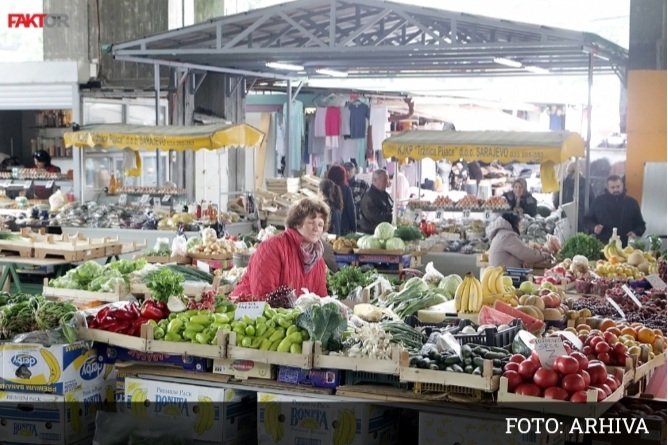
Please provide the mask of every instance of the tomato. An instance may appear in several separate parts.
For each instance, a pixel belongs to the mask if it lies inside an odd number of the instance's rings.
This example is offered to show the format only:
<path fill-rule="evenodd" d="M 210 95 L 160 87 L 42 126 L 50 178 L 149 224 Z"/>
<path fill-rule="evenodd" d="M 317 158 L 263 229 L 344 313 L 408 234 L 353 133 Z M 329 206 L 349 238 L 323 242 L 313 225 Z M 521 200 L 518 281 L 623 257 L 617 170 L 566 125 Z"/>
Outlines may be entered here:
<path fill-rule="evenodd" d="M 574 352 L 570 354 L 570 356 L 576 359 L 579 363 L 579 369 L 582 370 L 586 370 L 587 367 L 589 363 L 589 361 L 586 356 L 586 355 L 580 352 Z"/>
<path fill-rule="evenodd" d="M 570 356 L 562 355 L 557 358 L 554 363 L 555 368 L 562 374 L 566 375 L 573 374 L 577 373 L 580 369 L 580 365 L 577 359 Z"/>
<path fill-rule="evenodd" d="M 530 359 L 527 359 L 520 363 L 518 372 L 522 376 L 525 381 L 530 382 L 532 381 L 534 373 L 538 368 L 540 366 Z"/>
<path fill-rule="evenodd" d="M 504 371 L 515 371 L 515 372 L 519 371 L 519 364 L 515 362 L 508 362 L 504 367 Z"/>
<path fill-rule="evenodd" d="M 533 382 L 538 386 L 542 388 L 547 388 L 552 387 L 557 385 L 559 380 L 559 376 L 556 371 L 546 368 L 541 367 L 533 374 Z"/>
<path fill-rule="evenodd" d="M 538 352 L 533 351 L 530 356 L 529 359 L 534 362 L 537 366 L 540 366 L 541 364 L 540 359 L 537 353 Z"/>
<path fill-rule="evenodd" d="M 581 371 L 580 370 L 580 374 L 583 378 L 587 387 L 590 386 L 591 382 L 591 378 L 589 373 L 585 370 Z"/>
<path fill-rule="evenodd" d="M 509 370 L 504 372 L 502 376 L 508 379 L 508 392 L 514 392 L 519 385 L 523 383 L 523 379 L 521 375 L 515 371 Z"/>
<path fill-rule="evenodd" d="M 567 342 L 565 342 L 564 341 L 563 346 L 567 354 L 571 354 L 573 349 L 571 345 Z"/>
<path fill-rule="evenodd" d="M 520 354 L 514 354 L 510 357 L 509 361 L 515 363 L 519 364 L 525 360 L 527 358 Z"/>
<path fill-rule="evenodd" d="M 608 365 L 612 364 L 611 358 L 609 353 L 605 352 L 607 353 L 599 353 L 596 358 L 605 364 Z"/>
<path fill-rule="evenodd" d="M 596 385 L 601 384 L 605 382 L 607 378 L 607 371 L 605 367 L 602 363 L 598 362 L 593 363 L 590 361 L 587 371 L 591 378 L 591 385 Z"/>
<path fill-rule="evenodd" d="M 612 390 L 606 383 L 599 385 L 598 388 L 603 389 L 606 394 L 606 397 L 608 397 L 612 394 Z"/>
<path fill-rule="evenodd" d="M 578 391 L 572 394 L 570 398 L 570 401 L 576 403 L 586 403 L 587 399 L 587 394 L 583 389 L 582 391 Z"/>
<path fill-rule="evenodd" d="M 599 343 L 604 341 L 605 340 L 601 337 L 599 336 L 595 336 L 591 338 L 588 343 L 593 348 Z"/>
<path fill-rule="evenodd" d="M 591 346 L 587 345 L 583 347 L 582 352 L 587 356 L 592 354 L 593 353 L 593 349 Z"/>
<path fill-rule="evenodd" d="M 613 349 L 616 355 L 623 355 L 627 352 L 627 348 L 626 347 L 623 343 L 619 342 L 614 345 Z"/>
<path fill-rule="evenodd" d="M 585 380 L 581 375 L 577 374 L 571 374 L 564 376 L 561 383 L 561 387 L 568 392 L 572 394 L 579 391 L 584 391 L 586 387 Z"/>
<path fill-rule="evenodd" d="M 569 400 L 569 393 L 562 388 L 555 386 L 545 389 L 544 394 L 544 398 L 556 400 Z"/>
<path fill-rule="evenodd" d="M 537 385 L 530 383 L 521 383 L 516 389 L 516 393 L 521 395 L 537 397 L 541 397 L 543 391 Z"/>
<path fill-rule="evenodd" d="M 598 354 L 605 353 L 609 352 L 611 348 L 609 344 L 603 341 L 597 343 L 594 347 L 594 351 Z"/>

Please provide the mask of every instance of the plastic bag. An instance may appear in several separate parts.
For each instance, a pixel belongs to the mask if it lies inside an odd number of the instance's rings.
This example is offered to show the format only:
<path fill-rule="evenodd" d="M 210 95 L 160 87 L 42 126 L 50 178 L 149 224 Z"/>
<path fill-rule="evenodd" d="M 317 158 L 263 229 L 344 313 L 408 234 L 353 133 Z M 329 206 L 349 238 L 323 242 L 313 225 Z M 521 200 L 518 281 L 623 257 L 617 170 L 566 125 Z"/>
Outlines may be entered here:
<path fill-rule="evenodd" d="M 430 262 L 426 265 L 425 270 L 424 281 L 430 284 L 438 285 L 443 278 L 445 278 L 443 274 L 436 270 L 432 262 Z"/>
<path fill-rule="evenodd" d="M 375 280 L 364 289 L 368 291 L 370 300 L 378 299 L 383 292 L 391 292 L 393 289 L 392 285 L 386 277 L 379 275 Z"/>
<path fill-rule="evenodd" d="M 184 235 L 177 235 L 173 240 L 171 246 L 171 256 L 187 256 L 187 241 Z"/>
<path fill-rule="evenodd" d="M 62 208 L 67 202 L 66 198 L 60 189 L 49 197 L 50 211 L 55 212 Z"/>

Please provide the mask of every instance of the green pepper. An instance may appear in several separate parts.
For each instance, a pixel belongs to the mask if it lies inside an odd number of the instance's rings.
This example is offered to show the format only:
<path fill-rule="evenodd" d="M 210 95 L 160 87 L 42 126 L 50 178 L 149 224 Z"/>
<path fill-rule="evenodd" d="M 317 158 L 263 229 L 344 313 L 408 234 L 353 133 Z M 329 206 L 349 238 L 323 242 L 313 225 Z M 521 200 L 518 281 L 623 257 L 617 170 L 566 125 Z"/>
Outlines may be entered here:
<path fill-rule="evenodd" d="M 245 334 L 252 337 L 255 336 L 256 332 L 255 327 L 251 325 L 248 325 L 245 330 Z"/>
<path fill-rule="evenodd" d="M 290 341 L 290 343 L 296 343 L 301 344 L 302 342 L 302 337 L 301 333 L 297 332 L 293 332 L 293 333 L 287 336 L 286 339 Z"/>
<path fill-rule="evenodd" d="M 171 332 L 167 332 L 167 333 L 164 338 L 166 341 L 175 342 L 181 342 L 182 340 L 181 336 L 178 334 Z"/>
<path fill-rule="evenodd" d="M 267 327 L 270 328 L 276 328 L 276 322 L 272 319 L 270 319 L 270 320 L 266 322 Z"/>
<path fill-rule="evenodd" d="M 241 347 L 242 345 L 242 343 L 245 338 L 245 336 L 243 335 L 237 335 L 236 338 L 236 346 Z"/>
<path fill-rule="evenodd" d="M 242 341 L 241 346 L 247 348 L 251 347 L 252 342 L 253 340 L 253 338 L 249 337 L 244 337 Z"/>
<path fill-rule="evenodd" d="M 256 326 L 254 335 L 258 337 L 263 337 L 265 333 L 266 333 L 268 329 L 266 325 L 267 324 L 260 324 Z"/>
<path fill-rule="evenodd" d="M 153 332 L 153 335 L 154 339 L 158 340 L 163 338 L 165 336 L 165 332 L 163 328 L 159 327 L 156 327 Z"/>
<path fill-rule="evenodd" d="M 301 354 L 302 352 L 302 345 L 299 343 L 294 343 L 290 345 L 290 348 L 289 352 L 293 354 Z"/>
<path fill-rule="evenodd" d="M 199 332 L 199 331 L 188 329 L 187 329 L 183 332 L 182 336 L 184 339 L 189 340 L 193 340 Z"/>
<path fill-rule="evenodd" d="M 211 339 L 207 334 L 201 333 L 197 333 L 195 337 L 195 341 L 200 344 L 208 344 L 211 340 Z"/>
<path fill-rule="evenodd" d="M 288 336 L 295 332 L 299 331 L 299 328 L 295 325 L 291 325 L 291 326 L 287 328 L 286 335 L 287 336 Z"/>
<path fill-rule="evenodd" d="M 304 330 L 301 331 L 302 341 L 308 341 L 310 337 L 308 331 Z"/>
<path fill-rule="evenodd" d="M 251 345 L 250 347 L 254 349 L 259 349 L 263 341 L 263 339 L 262 338 L 254 337 L 252 339 Z"/>
<path fill-rule="evenodd" d="M 279 327 L 276 330 L 269 338 L 272 342 L 283 339 L 285 335 L 285 331 L 284 329 Z"/>
<path fill-rule="evenodd" d="M 158 324 L 155 320 L 151 319 L 149 320 L 148 320 L 147 324 L 153 326 L 154 328 L 158 326 Z"/>
<path fill-rule="evenodd" d="M 233 327 L 233 332 L 237 333 L 237 335 L 240 335 L 245 336 L 245 328 L 241 327 L 242 326 L 238 326 L 234 328 Z"/>
<path fill-rule="evenodd" d="M 265 338 L 266 339 L 263 339 L 260 345 L 259 349 L 263 351 L 268 351 L 270 348 L 272 344 L 272 343 L 269 339 Z"/>
<path fill-rule="evenodd" d="M 292 321 L 287 318 L 286 318 L 283 317 L 278 319 L 278 323 L 281 327 L 286 329 L 293 325 Z"/>
<path fill-rule="evenodd" d="M 208 315 L 198 315 L 190 317 L 190 322 L 202 325 L 207 326 L 212 323 L 212 317 Z"/>
<path fill-rule="evenodd" d="M 258 316 L 255 320 L 255 324 L 263 324 L 267 322 L 267 319 L 263 316 Z"/>
<path fill-rule="evenodd" d="M 176 317 L 179 315 L 176 313 L 170 313 L 168 317 L 169 322 L 170 321 L 176 319 Z"/>
<path fill-rule="evenodd" d="M 248 315 L 244 315 L 242 318 L 242 321 L 247 325 L 254 324 L 253 318 L 252 320 Z"/>
<path fill-rule="evenodd" d="M 214 316 L 215 323 L 219 323 L 223 324 L 228 323 L 230 322 L 230 318 L 225 314 L 216 313 Z"/>
<path fill-rule="evenodd" d="M 290 345 L 292 344 L 288 338 L 284 338 L 279 344 L 277 348 L 277 352 L 281 352 L 285 353 L 290 351 Z"/>
<path fill-rule="evenodd" d="M 264 311 L 263 315 L 268 319 L 270 319 L 276 316 L 277 313 L 276 310 L 268 306 L 267 306 Z"/>
<path fill-rule="evenodd" d="M 277 349 L 279 345 L 282 341 L 283 340 L 276 340 L 276 341 L 272 343 L 269 349 L 271 351 L 277 351 Z"/>
<path fill-rule="evenodd" d="M 197 332 L 201 332 L 205 329 L 204 325 L 193 322 L 190 322 L 186 323 L 185 328 L 187 330 L 191 330 Z"/>
<path fill-rule="evenodd" d="M 169 322 L 167 330 L 168 333 L 178 333 L 183 327 L 183 321 L 180 319 L 174 319 Z"/>

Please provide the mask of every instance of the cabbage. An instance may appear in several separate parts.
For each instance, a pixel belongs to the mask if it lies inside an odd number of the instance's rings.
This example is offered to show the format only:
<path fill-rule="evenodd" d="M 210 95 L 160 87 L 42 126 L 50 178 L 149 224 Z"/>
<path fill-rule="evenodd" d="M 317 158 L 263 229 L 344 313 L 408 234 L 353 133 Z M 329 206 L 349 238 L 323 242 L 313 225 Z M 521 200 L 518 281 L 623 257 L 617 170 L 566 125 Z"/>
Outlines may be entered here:
<path fill-rule="evenodd" d="M 388 250 L 403 250 L 405 249 L 405 245 L 402 239 L 398 238 L 391 238 L 385 242 L 385 248 Z"/>
<path fill-rule="evenodd" d="M 387 222 L 382 222 L 376 227 L 374 232 L 374 236 L 379 239 L 387 240 L 393 237 L 396 229 L 393 225 Z"/>
<path fill-rule="evenodd" d="M 458 274 L 452 274 L 442 278 L 437 288 L 443 289 L 447 292 L 450 297 L 454 297 L 456 290 L 459 285 L 463 280 Z"/>
<path fill-rule="evenodd" d="M 380 242 L 375 237 L 369 236 L 364 236 L 357 241 L 357 244 L 360 249 L 366 250 L 381 249 Z"/>
<path fill-rule="evenodd" d="M 187 242 L 186 247 L 187 251 L 190 251 L 195 247 L 202 244 L 202 239 L 198 237 L 193 237 L 195 238 L 190 238 Z"/>

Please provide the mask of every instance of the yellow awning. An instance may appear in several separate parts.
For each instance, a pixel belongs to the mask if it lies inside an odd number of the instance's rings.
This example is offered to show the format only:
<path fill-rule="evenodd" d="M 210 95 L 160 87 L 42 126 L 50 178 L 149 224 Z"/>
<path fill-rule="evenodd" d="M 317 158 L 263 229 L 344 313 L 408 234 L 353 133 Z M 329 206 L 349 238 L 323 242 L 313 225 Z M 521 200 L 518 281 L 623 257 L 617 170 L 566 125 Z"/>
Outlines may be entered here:
<path fill-rule="evenodd" d="M 394 157 L 400 159 L 426 159 L 455 161 L 461 159 L 468 161 L 501 162 L 534 162 L 541 163 L 551 162 L 555 164 L 567 161 L 570 157 L 580 157 L 584 155 L 585 142 L 579 134 L 570 132 L 516 132 L 494 131 L 445 131 L 413 130 L 386 139 L 382 144 L 383 154 L 386 158 Z"/>
<path fill-rule="evenodd" d="M 64 134 L 65 145 L 83 148 L 90 147 L 111 148 L 139 150 L 167 150 L 186 151 L 205 149 L 238 148 L 256 148 L 262 143 L 264 136 L 263 132 L 247 124 L 235 124 L 225 125 L 215 124 L 195 126 L 151 126 L 116 124 L 86 126 L 75 132 L 69 132 Z"/>

